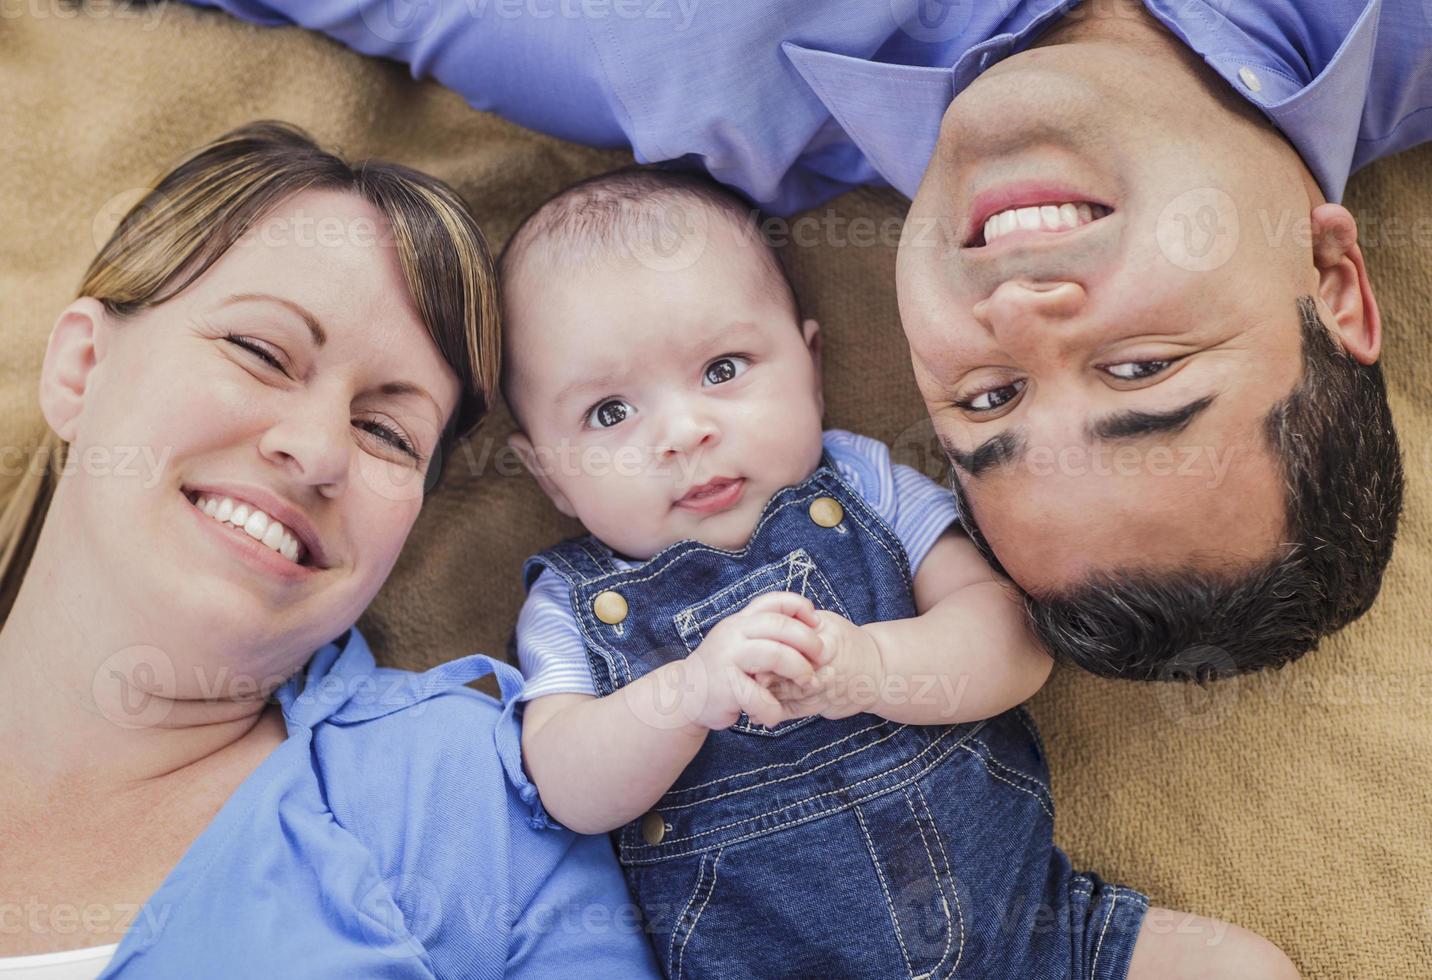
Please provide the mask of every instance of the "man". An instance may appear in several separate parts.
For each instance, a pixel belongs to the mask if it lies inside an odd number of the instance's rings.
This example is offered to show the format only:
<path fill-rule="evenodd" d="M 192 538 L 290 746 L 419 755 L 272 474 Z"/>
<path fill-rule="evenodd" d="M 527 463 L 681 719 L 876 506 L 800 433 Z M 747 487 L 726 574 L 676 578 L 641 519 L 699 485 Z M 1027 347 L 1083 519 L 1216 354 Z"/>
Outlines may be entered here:
<path fill-rule="evenodd" d="M 697 0 L 198 0 L 265 23 L 293 22 L 324 31 L 360 51 L 397 58 L 464 94 L 473 105 L 558 136 L 603 146 L 631 145 L 639 160 L 697 163 L 776 214 L 813 206 L 856 184 L 890 184 L 913 199 L 898 253 L 897 292 L 916 377 L 952 469 L 969 533 L 1019 586 L 1050 652 L 1099 673 L 1138 678 L 1219 676 L 1288 662 L 1367 610 L 1378 592 L 1401 508 L 1402 470 L 1380 370 L 1381 324 L 1351 215 L 1337 203 L 1351 170 L 1432 135 L 1432 3 L 1405 0 L 887 0 L 695 5 Z"/>

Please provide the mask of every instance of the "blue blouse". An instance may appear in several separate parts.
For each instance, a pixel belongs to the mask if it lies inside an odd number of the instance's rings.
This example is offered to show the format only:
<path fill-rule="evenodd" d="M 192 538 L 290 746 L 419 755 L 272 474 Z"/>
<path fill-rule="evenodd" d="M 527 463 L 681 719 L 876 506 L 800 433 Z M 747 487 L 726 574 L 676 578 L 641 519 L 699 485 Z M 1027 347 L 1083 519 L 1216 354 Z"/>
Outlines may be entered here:
<path fill-rule="evenodd" d="M 377 667 L 357 627 L 316 653 L 308 666 L 277 691 L 289 736 L 239 787 L 134 919 L 102 977 L 244 977 L 367 978 L 565 976 L 628 978 L 658 975 L 652 953 L 606 837 L 576 835 L 549 820 L 520 764 L 519 729 L 512 711 L 523 682 L 516 668 L 477 654 L 419 673 Z M 502 703 L 463 684 L 495 672 L 503 694 Z"/>

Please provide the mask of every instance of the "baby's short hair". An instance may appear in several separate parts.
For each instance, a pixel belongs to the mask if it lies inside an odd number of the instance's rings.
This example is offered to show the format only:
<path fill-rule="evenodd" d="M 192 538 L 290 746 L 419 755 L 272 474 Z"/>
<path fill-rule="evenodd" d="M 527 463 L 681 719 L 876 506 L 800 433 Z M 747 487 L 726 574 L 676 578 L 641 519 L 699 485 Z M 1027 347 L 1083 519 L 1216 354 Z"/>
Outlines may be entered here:
<path fill-rule="evenodd" d="M 505 401 L 520 427 L 510 389 L 510 331 L 518 321 L 515 299 L 525 276 L 535 269 L 555 269 L 602 260 L 629 259 L 660 267 L 671 246 L 681 247 L 679 239 L 701 229 L 703 220 L 724 220 L 745 234 L 753 245 L 767 286 L 780 294 L 799 326 L 802 312 L 782 258 L 766 234 L 766 222 L 760 211 L 742 197 L 704 174 L 645 166 L 631 166 L 582 180 L 557 192 L 525 217 L 502 250 L 498 263 L 502 292 L 504 352 L 500 386 Z"/>

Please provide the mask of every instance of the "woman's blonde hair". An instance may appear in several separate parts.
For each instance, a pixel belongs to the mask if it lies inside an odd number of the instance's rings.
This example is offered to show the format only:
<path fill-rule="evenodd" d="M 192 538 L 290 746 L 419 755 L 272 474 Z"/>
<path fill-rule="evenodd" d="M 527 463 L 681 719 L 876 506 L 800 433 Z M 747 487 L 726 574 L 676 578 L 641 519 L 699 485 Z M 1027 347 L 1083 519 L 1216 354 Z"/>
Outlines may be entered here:
<path fill-rule="evenodd" d="M 460 379 L 460 402 L 443 435 L 438 460 L 445 458 L 455 441 L 477 427 L 492 401 L 499 374 L 499 301 L 492 257 L 480 229 L 461 198 L 442 181 L 406 167 L 376 160 L 351 164 L 318 146 L 305 131 L 284 122 L 260 121 L 234 129 L 189 155 L 172 169 L 123 217 L 84 275 L 77 295 L 98 299 L 112 315 L 123 317 L 160 305 L 188 287 L 273 208 L 296 193 L 312 189 L 344 190 L 361 196 L 387 218 L 389 234 L 414 305 L 437 348 Z M 14 484 L 0 492 L 0 623 L 7 617 L 30 557 L 65 458 L 66 445 L 48 427 L 30 461 Z"/>

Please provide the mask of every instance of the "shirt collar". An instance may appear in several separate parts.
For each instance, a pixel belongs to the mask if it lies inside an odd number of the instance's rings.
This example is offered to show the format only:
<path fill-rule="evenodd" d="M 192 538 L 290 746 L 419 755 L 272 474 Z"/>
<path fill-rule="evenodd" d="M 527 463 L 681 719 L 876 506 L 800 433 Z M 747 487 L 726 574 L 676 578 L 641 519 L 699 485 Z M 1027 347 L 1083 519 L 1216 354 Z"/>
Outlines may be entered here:
<path fill-rule="evenodd" d="M 1000 23 L 1004 29 L 980 39 L 991 25 L 972 21 L 965 32 L 942 45 L 952 63 L 929 66 L 883 62 L 816 49 L 787 41 L 781 47 L 793 66 L 873 167 L 890 184 L 908 197 L 914 197 L 936 146 L 944 113 L 953 99 L 988 68 L 1032 43 L 1051 23 L 1078 5 L 1079 0 L 1031 0 L 1017 4 Z M 1217 71 L 1237 92 L 1262 110 L 1294 144 L 1330 201 L 1340 199 L 1355 153 L 1361 114 L 1366 103 L 1381 0 L 1368 0 L 1330 61 L 1302 79 L 1272 51 L 1258 47 L 1250 33 L 1221 12 L 1217 3 L 1204 0 L 1145 0 L 1150 12 Z M 1311 9 L 1305 14 L 1311 24 L 1321 18 L 1323 29 L 1336 29 L 1326 11 Z M 1252 92 L 1244 71 L 1254 73 L 1260 91 Z"/>

